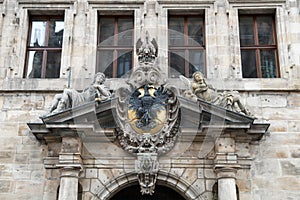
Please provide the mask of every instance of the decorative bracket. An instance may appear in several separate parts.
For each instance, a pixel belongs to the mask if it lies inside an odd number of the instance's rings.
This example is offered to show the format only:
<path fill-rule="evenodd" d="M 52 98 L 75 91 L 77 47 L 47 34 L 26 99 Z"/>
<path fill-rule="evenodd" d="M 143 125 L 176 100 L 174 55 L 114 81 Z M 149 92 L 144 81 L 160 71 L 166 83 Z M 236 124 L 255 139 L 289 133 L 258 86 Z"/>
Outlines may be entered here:
<path fill-rule="evenodd" d="M 141 193 L 144 194 L 148 194 L 152 195 L 154 192 L 157 175 L 159 168 L 159 163 L 157 160 L 157 153 L 138 153 L 137 155 L 137 159 L 135 162 L 135 168 L 141 189 Z"/>

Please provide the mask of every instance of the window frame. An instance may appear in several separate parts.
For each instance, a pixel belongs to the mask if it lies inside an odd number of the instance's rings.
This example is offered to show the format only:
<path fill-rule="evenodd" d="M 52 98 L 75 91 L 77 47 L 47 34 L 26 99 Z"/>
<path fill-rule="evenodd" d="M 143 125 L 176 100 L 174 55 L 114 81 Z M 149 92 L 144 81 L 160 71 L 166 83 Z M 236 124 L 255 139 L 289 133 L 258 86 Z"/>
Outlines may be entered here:
<path fill-rule="evenodd" d="M 64 16 L 65 15 L 30 15 L 29 18 L 29 22 L 26 46 L 26 56 L 24 69 L 23 76 L 25 78 L 41 78 L 45 79 L 46 77 L 47 58 L 48 52 L 60 52 L 62 55 L 63 42 L 61 46 L 62 47 L 48 47 L 49 42 L 50 28 L 50 21 L 54 19 L 57 20 L 61 20 L 65 23 Z M 36 47 L 32 47 L 30 46 L 30 42 L 32 31 L 32 22 L 34 21 L 46 21 L 47 23 L 45 31 L 45 44 L 44 46 Z M 43 54 L 42 59 L 41 77 L 29 77 L 28 74 L 28 69 L 29 53 L 32 51 L 37 51 L 35 52 L 42 51 Z M 60 71 L 61 69 L 61 65 L 62 61 L 60 59 Z M 60 78 L 60 75 L 56 78 Z M 65 24 L 64 25 L 64 30 L 65 28 Z"/>
<path fill-rule="evenodd" d="M 99 14 L 98 19 L 97 46 L 97 50 L 96 69 L 96 73 L 101 71 L 100 67 L 99 66 L 98 52 L 102 50 L 107 51 L 113 51 L 113 62 L 112 66 L 113 70 L 112 73 L 112 77 L 107 77 L 110 78 L 118 78 L 118 58 L 121 56 L 118 56 L 118 52 L 123 51 L 124 51 L 132 52 L 131 61 L 131 70 L 133 70 L 134 66 L 134 31 L 132 31 L 132 44 L 130 45 L 118 45 L 118 33 L 119 35 L 118 28 L 118 20 L 121 19 L 130 19 L 132 20 L 133 28 L 134 30 L 134 16 L 132 15 L 100 15 Z M 114 45 L 112 46 L 100 46 L 101 28 L 101 18 L 115 19 L 114 20 L 114 36 L 113 34 Z"/>
<path fill-rule="evenodd" d="M 197 50 L 201 51 L 202 49 L 204 56 L 203 54 L 204 61 L 203 59 L 204 64 L 203 69 L 203 74 L 206 76 L 207 71 L 206 66 L 206 43 L 205 36 L 206 38 L 205 23 L 205 15 L 203 14 L 169 14 L 168 17 L 168 30 L 170 30 L 170 18 L 184 18 L 184 45 L 182 46 L 171 46 L 169 41 L 170 37 L 169 32 L 168 35 L 168 73 L 170 78 L 172 76 L 171 71 L 171 51 L 182 50 L 184 50 L 184 74 L 181 74 L 187 77 L 192 77 L 190 76 L 189 61 L 189 50 Z M 199 17 L 203 19 L 202 27 L 203 41 L 203 45 L 197 46 L 189 46 L 188 41 L 189 36 L 188 29 L 188 18 L 192 18 L 195 17 Z"/>
<path fill-rule="evenodd" d="M 252 17 L 253 19 L 253 27 L 254 33 L 253 31 L 254 37 L 254 44 L 252 45 L 242 45 L 240 41 L 240 51 L 242 55 L 242 50 L 254 50 L 255 52 L 256 65 L 257 77 L 248 77 L 251 78 L 264 78 L 266 77 L 262 77 L 261 62 L 261 56 L 260 54 L 261 50 L 275 50 L 275 59 L 276 77 L 274 78 L 280 78 L 280 70 L 278 52 L 278 46 L 276 29 L 275 16 L 272 12 L 272 14 L 239 14 L 238 17 L 239 21 L 241 17 Z M 259 44 L 258 30 L 257 21 L 257 17 L 263 17 L 265 16 L 272 17 L 272 33 L 274 42 L 273 43 L 275 44 L 271 44 L 267 45 L 263 44 L 263 45 Z M 240 31 L 240 24 L 239 26 L 239 33 Z M 243 78 L 245 78 L 243 75 L 242 73 Z M 243 66 L 241 66 L 242 68 L 243 70 Z M 240 33 L 239 36 L 240 38 Z"/>

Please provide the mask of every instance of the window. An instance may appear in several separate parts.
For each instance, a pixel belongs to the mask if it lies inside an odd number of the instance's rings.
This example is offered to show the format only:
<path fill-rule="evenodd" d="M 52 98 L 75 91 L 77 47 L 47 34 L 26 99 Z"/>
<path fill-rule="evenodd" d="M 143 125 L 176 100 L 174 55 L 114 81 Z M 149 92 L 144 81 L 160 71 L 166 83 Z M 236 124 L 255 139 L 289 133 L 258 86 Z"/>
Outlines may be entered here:
<path fill-rule="evenodd" d="M 29 34 L 26 53 L 27 57 L 26 60 L 26 64 L 24 74 L 24 78 L 59 78 L 60 73 L 61 57 L 63 38 L 64 25 L 63 16 L 32 16 L 30 19 Z"/>
<path fill-rule="evenodd" d="M 183 75 L 187 77 L 192 77 L 192 74 L 196 71 L 200 71 L 205 75 L 205 53 L 204 30 L 204 16 L 200 15 L 181 16 L 171 15 L 169 18 L 169 59 L 170 77 L 178 77 L 179 75 Z"/>
<path fill-rule="evenodd" d="M 239 29 L 241 50 L 242 68 L 243 78 L 275 78 L 279 77 L 279 69 L 277 55 L 277 49 L 275 27 L 275 21 L 273 15 L 239 15 Z"/>
<path fill-rule="evenodd" d="M 97 51 L 97 65 L 96 72 L 103 72 L 107 77 L 112 78 L 121 77 L 128 74 L 132 68 L 133 46 L 133 16 L 117 16 L 111 17 L 101 16 L 99 22 L 98 40 Z"/>

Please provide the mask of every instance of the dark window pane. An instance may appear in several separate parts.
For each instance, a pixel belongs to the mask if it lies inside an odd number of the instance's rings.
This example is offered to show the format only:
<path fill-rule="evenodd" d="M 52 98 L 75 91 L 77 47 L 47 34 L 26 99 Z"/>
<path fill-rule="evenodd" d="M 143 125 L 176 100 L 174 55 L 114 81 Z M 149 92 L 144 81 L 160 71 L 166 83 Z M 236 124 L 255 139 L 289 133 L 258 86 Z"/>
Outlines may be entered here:
<path fill-rule="evenodd" d="M 201 71 L 204 75 L 204 51 L 202 50 L 189 50 L 189 77 L 192 77 L 192 74 L 197 71 Z"/>
<path fill-rule="evenodd" d="M 174 17 L 175 18 L 170 18 L 169 23 L 169 45 L 172 46 L 183 46 L 184 44 L 184 18 L 180 18 Z"/>
<path fill-rule="evenodd" d="M 247 45 L 251 45 L 255 44 L 254 39 L 254 24 L 253 17 L 240 17 L 239 22 L 239 28 L 240 38 L 240 42 L 242 46 Z"/>
<path fill-rule="evenodd" d="M 43 51 L 29 51 L 27 55 L 28 55 L 27 60 L 27 73 L 26 77 L 29 78 L 41 78 L 42 69 Z"/>
<path fill-rule="evenodd" d="M 132 45 L 133 27 L 133 21 L 130 17 L 130 19 L 124 18 L 125 19 L 121 18 L 118 21 L 118 45 L 121 46 L 128 46 Z"/>
<path fill-rule="evenodd" d="M 64 26 L 64 22 L 60 20 L 55 20 L 51 19 L 50 21 L 49 28 L 49 37 L 48 46 L 51 47 L 62 47 L 63 37 Z"/>
<path fill-rule="evenodd" d="M 268 16 L 263 17 L 257 17 L 258 35 L 259 44 L 269 45 L 274 44 L 273 32 L 272 25 L 272 17 L 270 16 Z"/>
<path fill-rule="evenodd" d="M 200 17 L 196 17 L 198 18 L 188 18 L 188 34 L 189 38 L 188 45 L 191 46 L 203 46 L 203 19 Z"/>
<path fill-rule="evenodd" d="M 101 50 L 97 52 L 98 67 L 96 68 L 99 70 L 96 70 L 102 72 L 107 76 L 105 77 L 112 78 L 113 76 L 113 57 L 113 50 Z"/>
<path fill-rule="evenodd" d="M 179 75 L 185 75 L 185 60 L 184 51 L 173 51 L 171 52 L 170 53 L 170 73 L 172 78 L 179 77 Z"/>
<path fill-rule="evenodd" d="M 38 47 L 45 46 L 46 34 L 46 30 L 47 22 L 45 21 L 32 21 L 32 26 L 30 34 L 30 42 L 29 46 L 32 47 Z"/>
<path fill-rule="evenodd" d="M 47 55 L 46 73 L 45 76 L 47 78 L 59 78 L 60 72 L 60 66 L 61 56 L 61 52 L 49 51 L 48 50 Z"/>
<path fill-rule="evenodd" d="M 129 51 L 119 51 L 118 53 L 117 68 L 117 77 L 119 78 L 125 75 L 132 69 L 132 51 L 128 52 Z"/>
<path fill-rule="evenodd" d="M 275 55 L 275 50 L 261 50 L 260 52 L 261 66 L 262 78 L 276 78 L 277 76 L 276 68 Z"/>
<path fill-rule="evenodd" d="M 255 50 L 243 50 L 241 51 L 242 61 L 242 66 L 243 78 L 257 78 L 257 72 L 256 61 Z"/>
<path fill-rule="evenodd" d="M 99 45 L 109 45 L 113 46 L 114 44 L 114 36 L 113 38 L 114 32 L 114 25 L 115 19 L 113 18 L 101 18 L 100 21 L 100 37 L 99 41 L 101 44 Z"/>

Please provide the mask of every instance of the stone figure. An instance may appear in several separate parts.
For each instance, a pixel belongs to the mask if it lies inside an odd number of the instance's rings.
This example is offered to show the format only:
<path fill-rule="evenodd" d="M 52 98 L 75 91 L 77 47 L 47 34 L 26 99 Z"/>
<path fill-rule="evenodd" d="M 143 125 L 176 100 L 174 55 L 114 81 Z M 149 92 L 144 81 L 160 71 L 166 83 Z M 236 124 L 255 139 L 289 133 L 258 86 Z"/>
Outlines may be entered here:
<path fill-rule="evenodd" d="M 64 110 L 70 108 L 74 108 L 72 107 L 78 106 L 87 102 L 95 101 L 103 101 L 108 99 L 112 96 L 108 88 L 103 84 L 105 80 L 105 76 L 103 73 L 99 72 L 94 76 L 94 80 L 90 86 L 86 88 L 81 92 L 79 92 L 73 89 L 64 89 L 63 93 L 55 95 L 55 96 L 50 109 L 50 113 L 56 113 Z"/>
<path fill-rule="evenodd" d="M 201 72 L 198 71 L 193 74 L 193 80 L 190 86 L 193 94 L 198 98 L 208 102 L 225 108 L 236 112 L 242 113 L 246 115 L 251 115 L 249 111 L 243 105 L 240 100 L 241 98 L 238 92 L 236 91 L 229 91 L 219 92 L 212 88 L 207 85 L 203 76 Z"/>

